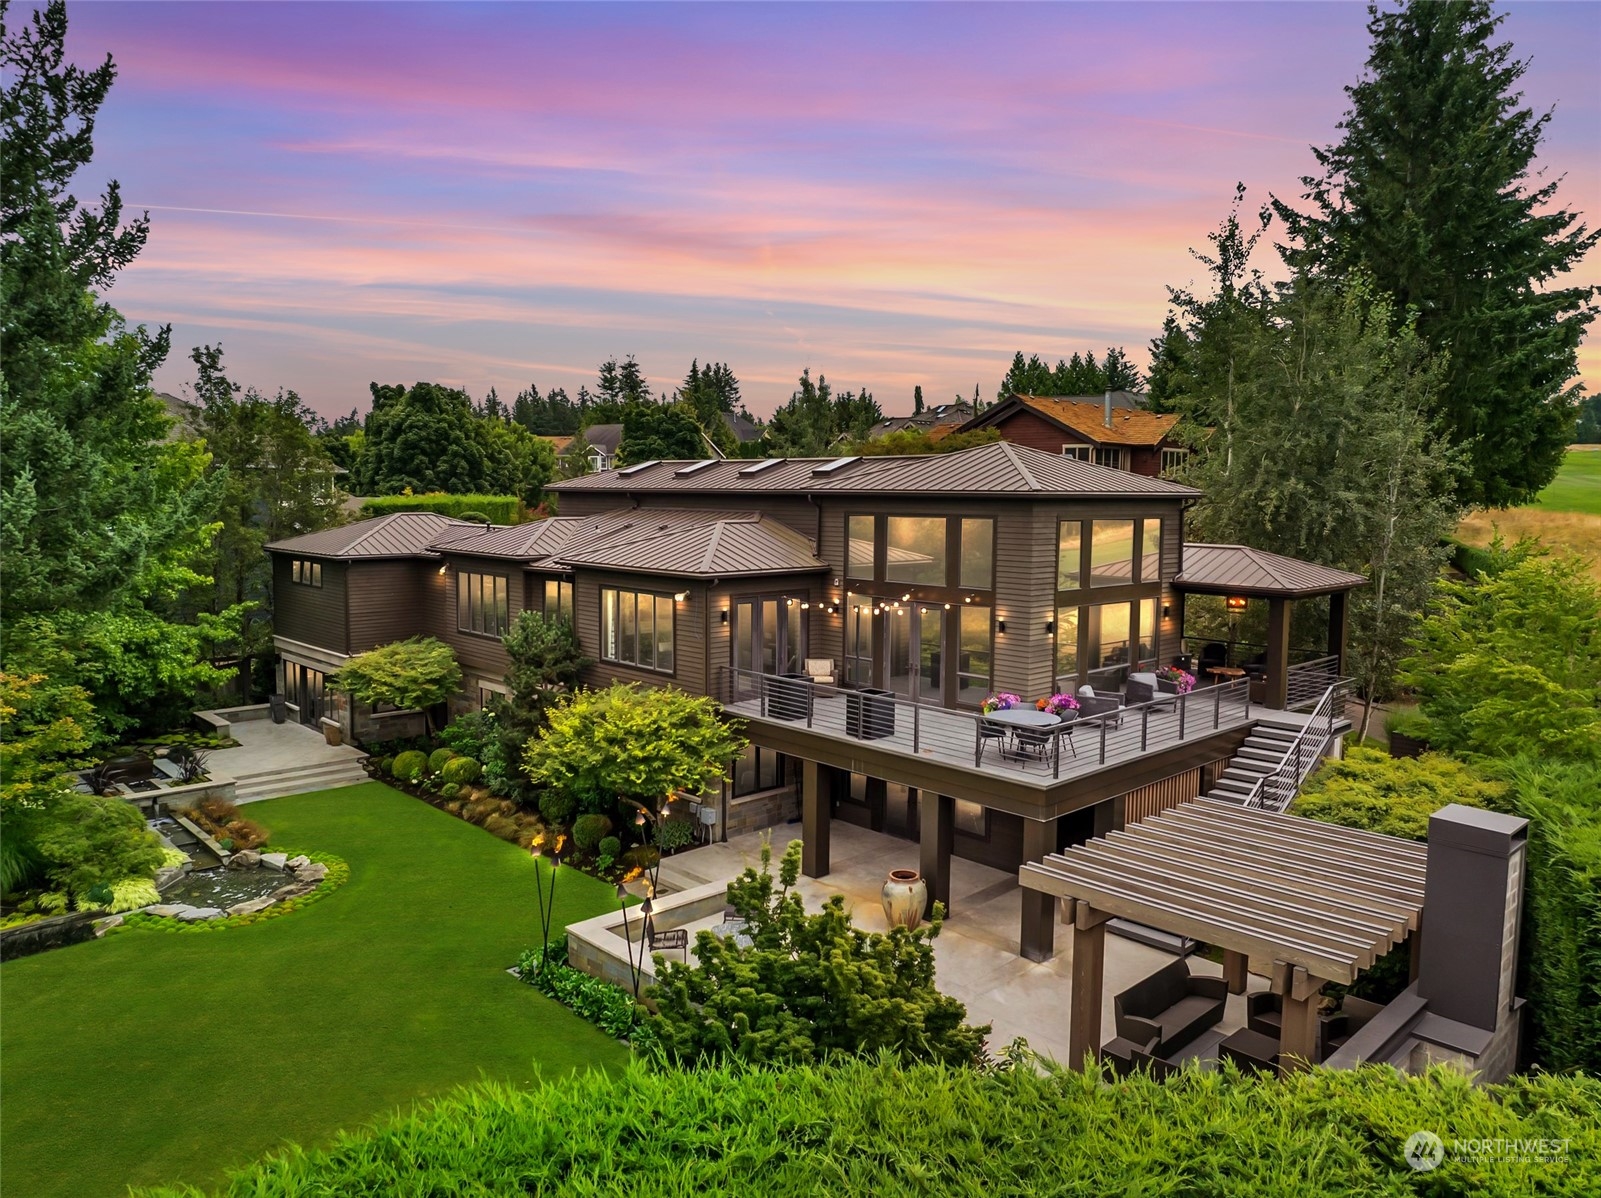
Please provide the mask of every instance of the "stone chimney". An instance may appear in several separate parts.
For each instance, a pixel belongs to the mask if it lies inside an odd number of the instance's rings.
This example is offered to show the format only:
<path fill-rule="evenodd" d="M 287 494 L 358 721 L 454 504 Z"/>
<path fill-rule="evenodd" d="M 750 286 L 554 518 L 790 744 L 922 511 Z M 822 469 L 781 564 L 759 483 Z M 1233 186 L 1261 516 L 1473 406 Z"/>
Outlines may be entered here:
<path fill-rule="evenodd" d="M 1109 429 L 1113 427 L 1113 400 L 1114 392 L 1110 389 L 1106 389 L 1104 397 L 1104 426 Z"/>

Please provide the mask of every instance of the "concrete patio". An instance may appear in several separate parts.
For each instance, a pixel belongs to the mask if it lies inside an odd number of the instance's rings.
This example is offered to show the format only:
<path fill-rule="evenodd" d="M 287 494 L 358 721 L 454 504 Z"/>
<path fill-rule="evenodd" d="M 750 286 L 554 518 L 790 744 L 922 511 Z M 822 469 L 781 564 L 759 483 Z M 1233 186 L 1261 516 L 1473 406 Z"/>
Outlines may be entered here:
<path fill-rule="evenodd" d="M 366 754 L 348 745 L 329 745 L 320 731 L 293 721 L 275 725 L 270 718 L 248 718 L 233 714 L 228 732 L 240 743 L 235 747 L 210 752 L 211 768 L 236 780 L 236 802 L 245 803 L 289 794 L 353 784 L 367 780 L 360 764 Z M 235 712 L 266 712 L 264 707 L 239 709 Z"/>
<path fill-rule="evenodd" d="M 952 859 L 952 917 L 935 942 L 938 987 L 967 1004 L 970 1021 L 994 1025 L 989 1047 L 996 1052 L 1021 1035 L 1037 1053 L 1071 1065 L 1067 1049 L 1072 937 L 1060 936 L 1063 949 L 1051 962 L 1033 963 L 1018 955 L 1022 894 L 1016 876 L 961 859 Z M 915 843 L 836 821 L 832 830 L 831 873 L 822 879 L 801 878 L 797 886 L 809 910 L 816 910 L 830 895 L 843 894 L 856 926 L 873 932 L 887 929 L 879 894 L 889 868 L 917 866 L 918 852 Z M 661 864 L 661 888 L 664 893 L 733 879 L 748 866 L 759 865 L 761 835 L 749 835 L 676 855 Z M 1174 960 L 1171 955 L 1117 936 L 1106 937 L 1102 1043 L 1115 1036 L 1112 996 Z M 1211 1057 L 1218 1041 L 1245 1024 L 1245 996 L 1230 996 L 1223 1020 L 1179 1057 Z M 800 836 L 800 824 L 771 829 L 775 872 L 786 844 Z M 1221 966 L 1193 957 L 1190 964 L 1195 973 L 1221 976 Z M 1266 980 L 1251 975 L 1250 991 L 1266 989 Z"/>

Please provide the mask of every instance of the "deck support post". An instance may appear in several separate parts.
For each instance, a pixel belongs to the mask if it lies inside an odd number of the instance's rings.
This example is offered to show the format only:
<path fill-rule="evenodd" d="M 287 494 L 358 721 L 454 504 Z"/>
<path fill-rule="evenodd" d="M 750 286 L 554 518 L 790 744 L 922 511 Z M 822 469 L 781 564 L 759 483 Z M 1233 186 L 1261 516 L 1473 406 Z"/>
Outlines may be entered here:
<path fill-rule="evenodd" d="M 875 832 L 884 832 L 887 803 L 887 783 L 885 779 L 868 776 L 865 780 L 865 798 L 869 816 L 869 829 Z"/>
<path fill-rule="evenodd" d="M 1224 977 L 1230 994 L 1244 994 L 1247 988 L 1248 960 L 1246 953 L 1231 950 L 1224 950 L 1222 964 Z"/>
<path fill-rule="evenodd" d="M 943 903 L 947 918 L 951 913 L 951 880 L 950 871 L 954 825 L 954 800 L 948 795 L 923 792 L 919 800 L 920 846 L 920 870 L 927 887 L 928 901 L 925 917 L 931 918 L 935 901 Z"/>
<path fill-rule="evenodd" d="M 1093 1059 L 1098 1054 L 1101 1038 L 1105 945 L 1105 916 L 1096 912 L 1081 900 L 1074 905 L 1072 942 L 1073 946 L 1069 1015 L 1068 1066 L 1081 1069 L 1087 1055 Z"/>
<path fill-rule="evenodd" d="M 802 872 L 806 877 L 818 878 L 830 873 L 829 852 L 834 775 L 832 768 L 812 760 L 802 762 L 802 833 L 803 839 Z"/>
<path fill-rule="evenodd" d="M 1265 661 L 1265 706 L 1282 711 L 1287 702 L 1290 637 L 1290 600 L 1275 597 L 1269 600 L 1269 617 Z"/>
<path fill-rule="evenodd" d="M 1041 962 L 1050 960 L 1054 955 L 1054 930 L 1059 899 L 1054 895 L 1026 888 L 1021 888 L 1022 906 L 1020 937 L 1020 955 L 1029 960 Z M 1048 854 L 1056 851 L 1058 820 L 1052 819 L 1043 821 L 1023 819 L 1023 859 L 1027 862 L 1040 862 Z"/>

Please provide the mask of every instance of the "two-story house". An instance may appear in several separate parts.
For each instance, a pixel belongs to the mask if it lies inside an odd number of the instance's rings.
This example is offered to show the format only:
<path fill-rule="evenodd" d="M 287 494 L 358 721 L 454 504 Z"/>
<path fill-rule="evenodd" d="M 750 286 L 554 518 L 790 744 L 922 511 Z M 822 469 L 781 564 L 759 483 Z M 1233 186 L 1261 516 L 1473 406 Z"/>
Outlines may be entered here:
<path fill-rule="evenodd" d="M 1140 397 L 1127 392 L 1108 391 L 1104 396 L 1038 396 L 1013 394 L 962 424 L 960 432 L 994 428 L 1008 442 L 1150 477 L 1164 475 L 1181 465 L 1190 451 L 1172 437 L 1180 418 L 1176 415 L 1151 412 L 1139 402 Z"/>

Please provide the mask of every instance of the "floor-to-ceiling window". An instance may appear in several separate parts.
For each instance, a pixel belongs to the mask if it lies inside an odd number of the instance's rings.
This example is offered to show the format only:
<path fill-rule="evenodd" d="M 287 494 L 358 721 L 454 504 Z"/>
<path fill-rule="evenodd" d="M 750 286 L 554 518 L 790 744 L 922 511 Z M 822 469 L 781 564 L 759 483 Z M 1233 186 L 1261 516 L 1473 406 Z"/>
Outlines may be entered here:
<path fill-rule="evenodd" d="M 1132 670 L 1153 668 L 1160 660 L 1160 624 L 1156 613 L 1160 599 L 1162 520 L 1154 518 L 1063 520 L 1058 524 L 1057 601 L 1055 623 L 1055 678 L 1058 689 L 1068 690 L 1087 681 L 1098 688 L 1118 688 Z"/>
<path fill-rule="evenodd" d="M 805 597 L 780 596 L 757 596 L 736 599 L 732 606 L 733 629 L 732 633 L 733 663 L 736 670 L 768 674 L 796 673 L 801 670 L 806 656 Z"/>

